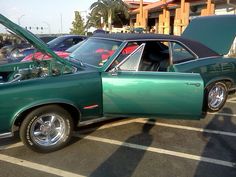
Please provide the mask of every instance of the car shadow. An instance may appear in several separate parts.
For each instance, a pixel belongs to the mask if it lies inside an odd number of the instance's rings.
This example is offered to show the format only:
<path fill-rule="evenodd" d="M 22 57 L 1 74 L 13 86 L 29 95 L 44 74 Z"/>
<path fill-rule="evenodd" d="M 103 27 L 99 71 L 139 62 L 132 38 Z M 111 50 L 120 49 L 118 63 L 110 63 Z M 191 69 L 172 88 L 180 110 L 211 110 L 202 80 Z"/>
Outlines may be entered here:
<path fill-rule="evenodd" d="M 15 132 L 13 137 L 5 138 L 0 139 L 0 147 L 0 151 L 3 150 L 5 147 L 10 146 L 14 144 L 19 143 L 21 141 L 20 138 L 18 130 L 17 132 Z M 2 146 L 4 148 L 2 149 L 1 148 Z"/>
<path fill-rule="evenodd" d="M 125 146 L 129 143 L 136 144 L 149 147 L 153 141 L 153 137 L 150 133 L 150 131 L 154 126 L 154 124 L 151 124 L 147 123 L 143 125 L 142 130 L 139 134 L 134 135 L 124 141 L 122 145 L 105 161 L 90 174 L 89 176 L 94 177 L 102 176 L 117 177 L 131 177 L 137 167 L 144 156 L 146 151 L 144 150 L 133 149 Z M 155 121 L 153 120 L 149 120 L 149 122 L 151 121 Z"/>
<path fill-rule="evenodd" d="M 124 120 L 125 118 L 121 117 L 123 118 L 115 118 L 104 120 L 99 122 L 93 123 L 79 127 L 76 127 L 74 131 L 75 133 L 80 131 L 84 131 L 85 130 L 87 135 L 92 133 L 98 129 L 102 126 L 111 123 L 113 123 Z M 11 146 L 15 147 L 14 146 L 14 144 L 21 142 L 20 135 L 19 136 L 19 131 L 15 131 L 17 132 L 14 132 L 14 136 L 13 137 L 5 138 L 0 139 L 0 151 L 4 150 Z M 72 137 L 69 143 L 63 148 L 67 148 L 66 147 L 76 143 L 80 140 L 83 139 L 72 135 Z M 86 131 L 86 130 L 90 130 L 88 131 Z"/>
<path fill-rule="evenodd" d="M 200 138 L 205 142 L 206 142 L 206 146 L 205 146 L 201 156 L 203 157 L 207 157 L 215 159 L 224 160 L 222 161 L 232 162 L 236 163 L 236 137 L 222 135 L 216 134 L 202 133 Z M 235 177 L 236 175 L 236 166 L 234 167 L 228 167 L 226 166 L 213 164 L 200 161 L 200 162 L 197 167 L 195 173 L 194 177 L 213 177 L 211 176 L 218 177 Z M 234 132 L 230 130 L 236 130 L 236 126 L 232 121 L 233 117 L 219 115 L 217 113 L 205 128 L 206 129 L 217 130 L 221 131 Z M 228 114 L 233 114 L 232 110 L 229 108 L 225 108 L 221 111 Z"/>

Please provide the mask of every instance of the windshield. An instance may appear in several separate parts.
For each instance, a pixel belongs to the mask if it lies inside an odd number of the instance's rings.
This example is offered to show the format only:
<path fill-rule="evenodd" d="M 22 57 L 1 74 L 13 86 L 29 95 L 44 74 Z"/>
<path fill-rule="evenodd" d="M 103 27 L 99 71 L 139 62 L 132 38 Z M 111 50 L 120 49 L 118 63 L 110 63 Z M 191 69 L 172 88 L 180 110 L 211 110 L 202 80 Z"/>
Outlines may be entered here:
<path fill-rule="evenodd" d="M 102 39 L 89 38 L 89 39 L 82 43 L 82 45 L 77 48 L 70 56 L 70 58 L 81 61 L 83 63 L 84 63 L 95 66 L 96 67 L 101 67 L 106 62 L 108 58 L 114 54 L 117 49 L 118 49 L 122 42 L 118 41 L 117 41 Z"/>
<path fill-rule="evenodd" d="M 71 53 L 75 51 L 85 40 L 84 40 L 80 42 L 67 49 L 66 52 Z"/>
<path fill-rule="evenodd" d="M 54 48 L 55 47 L 59 44 L 61 43 L 61 40 L 62 42 L 64 38 L 62 37 L 58 37 L 52 40 L 47 43 L 50 48 Z"/>

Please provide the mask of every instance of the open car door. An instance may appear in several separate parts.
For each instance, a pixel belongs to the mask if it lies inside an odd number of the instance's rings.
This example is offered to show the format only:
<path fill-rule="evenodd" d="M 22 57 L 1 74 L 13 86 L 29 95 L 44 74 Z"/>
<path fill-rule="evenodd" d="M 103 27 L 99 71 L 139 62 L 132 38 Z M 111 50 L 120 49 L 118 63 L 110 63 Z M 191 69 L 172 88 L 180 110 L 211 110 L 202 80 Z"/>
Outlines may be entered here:
<path fill-rule="evenodd" d="M 119 67 L 110 71 L 102 73 L 103 99 L 103 104 L 104 114 L 135 116 L 158 116 L 174 118 L 182 118 L 197 119 L 202 116 L 202 110 L 204 91 L 204 86 L 203 81 L 200 75 L 195 73 L 186 73 L 164 72 L 148 72 L 138 71 L 138 66 L 144 49 L 144 45 L 141 45 L 129 56 L 121 63 Z"/>

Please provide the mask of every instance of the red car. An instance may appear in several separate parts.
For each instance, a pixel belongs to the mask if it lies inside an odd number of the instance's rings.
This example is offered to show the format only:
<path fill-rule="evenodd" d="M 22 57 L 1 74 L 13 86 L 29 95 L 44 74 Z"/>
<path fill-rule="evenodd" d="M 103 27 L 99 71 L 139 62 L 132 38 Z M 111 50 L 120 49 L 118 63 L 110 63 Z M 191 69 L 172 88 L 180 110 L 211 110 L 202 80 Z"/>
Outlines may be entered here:
<path fill-rule="evenodd" d="M 27 56 L 22 60 L 20 61 L 23 62 L 35 60 L 47 60 L 53 58 L 49 55 L 44 55 L 46 54 L 39 52 L 35 52 L 37 53 L 33 53 Z M 80 42 L 75 45 L 69 48 L 65 51 L 55 51 L 56 54 L 62 58 L 65 58 L 69 56 L 70 54 L 71 53 L 77 49 L 82 43 L 83 42 Z"/>

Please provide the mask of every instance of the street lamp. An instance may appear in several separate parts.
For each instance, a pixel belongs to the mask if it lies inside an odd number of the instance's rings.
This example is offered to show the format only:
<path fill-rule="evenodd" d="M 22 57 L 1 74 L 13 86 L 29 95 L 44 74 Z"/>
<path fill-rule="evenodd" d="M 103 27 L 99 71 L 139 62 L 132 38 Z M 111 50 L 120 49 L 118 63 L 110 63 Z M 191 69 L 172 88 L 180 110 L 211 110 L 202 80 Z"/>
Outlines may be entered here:
<path fill-rule="evenodd" d="M 51 28 L 49 23 L 45 21 L 41 22 L 45 24 L 48 26 L 48 33 L 51 34 Z"/>
<path fill-rule="evenodd" d="M 61 35 L 63 32 L 63 24 L 62 17 L 62 13 L 60 13 L 60 17 L 61 29 Z"/>
<path fill-rule="evenodd" d="M 26 15 L 25 14 L 21 15 L 18 19 L 18 25 L 20 25 L 20 21 L 22 18 L 23 17 Z"/>

